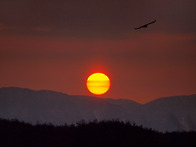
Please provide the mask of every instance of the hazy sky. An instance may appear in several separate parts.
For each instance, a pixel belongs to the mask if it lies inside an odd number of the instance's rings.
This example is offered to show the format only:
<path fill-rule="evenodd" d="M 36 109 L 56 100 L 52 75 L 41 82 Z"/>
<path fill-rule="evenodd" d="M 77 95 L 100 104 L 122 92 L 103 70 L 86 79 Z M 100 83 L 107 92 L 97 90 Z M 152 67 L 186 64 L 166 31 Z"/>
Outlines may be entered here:
<path fill-rule="evenodd" d="M 196 93 L 196 0 L 190 0 L 104 0 L 4 0 L 0 0 L 0 87 L 14 86 L 34 89 L 37 90 L 43 89 L 54 90 L 75 95 L 86 95 L 93 96 L 88 91 L 86 87 L 86 80 L 89 74 L 96 72 L 102 72 L 107 74 L 111 80 L 111 89 L 104 95 L 99 97 L 116 98 L 125 98 L 137 101 L 143 103 L 159 97 L 175 95 L 190 94 Z M 158 21 L 151 25 L 146 29 L 134 30 L 134 28 L 154 20 Z"/>

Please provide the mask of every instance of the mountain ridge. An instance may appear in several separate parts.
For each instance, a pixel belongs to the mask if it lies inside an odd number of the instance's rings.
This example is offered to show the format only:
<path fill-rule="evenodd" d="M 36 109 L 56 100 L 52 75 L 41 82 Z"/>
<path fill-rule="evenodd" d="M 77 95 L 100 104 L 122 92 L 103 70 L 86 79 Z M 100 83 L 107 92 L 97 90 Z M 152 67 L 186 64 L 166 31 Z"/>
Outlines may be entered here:
<path fill-rule="evenodd" d="M 95 120 L 93 119 L 101 120 L 105 120 L 118 119 L 124 121 L 129 121 L 134 122 L 145 127 L 152 128 L 161 131 L 192 130 L 196 130 L 196 95 L 190 95 L 167 97 L 154 100 L 145 104 L 141 104 L 131 100 L 125 99 L 120 99 L 102 98 L 102 99 L 95 97 L 76 95 L 70 95 L 59 92 L 47 90 L 33 90 L 25 88 L 13 87 L 4 87 L 0 89 L 0 118 L 10 119 L 12 118 L 16 118 L 23 121 L 29 122 L 34 124 L 38 122 L 42 123 L 49 122 L 58 125 L 65 123 L 74 123 L 81 120 Z"/>
<path fill-rule="evenodd" d="M 130 99 L 124 98 L 118 98 L 120 99 L 116 98 L 118 99 L 114 98 L 116 99 L 112 98 L 101 98 L 94 96 L 78 95 L 72 95 L 65 93 L 53 90 L 34 90 L 29 88 L 13 87 L 0 87 L 0 91 L 2 89 L 13 89 L 17 90 L 17 89 L 29 91 L 40 92 L 44 92 L 53 93 L 66 95 L 71 96 L 82 97 L 86 97 L 100 99 L 107 99 L 116 100 L 120 100 L 131 101 L 141 105 L 145 105 L 152 102 L 159 100 L 166 99 L 168 99 L 176 97 L 181 97 L 192 96 L 196 96 L 196 94 L 188 94 L 184 95 L 186 94 L 171 96 L 159 97 L 152 100 L 148 102 L 144 103 L 140 103 L 136 101 Z"/>

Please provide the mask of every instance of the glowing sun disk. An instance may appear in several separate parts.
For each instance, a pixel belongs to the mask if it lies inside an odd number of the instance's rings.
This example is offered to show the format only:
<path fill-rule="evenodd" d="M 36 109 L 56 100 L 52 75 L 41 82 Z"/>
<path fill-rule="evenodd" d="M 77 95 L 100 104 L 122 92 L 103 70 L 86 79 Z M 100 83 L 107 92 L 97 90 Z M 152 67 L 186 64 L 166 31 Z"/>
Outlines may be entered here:
<path fill-rule="evenodd" d="M 87 83 L 86 84 L 89 91 L 94 94 L 99 95 L 106 93 L 109 90 L 110 86 L 110 80 L 105 74 L 101 73 L 95 73 L 91 75 L 90 75 L 87 80 Z"/>

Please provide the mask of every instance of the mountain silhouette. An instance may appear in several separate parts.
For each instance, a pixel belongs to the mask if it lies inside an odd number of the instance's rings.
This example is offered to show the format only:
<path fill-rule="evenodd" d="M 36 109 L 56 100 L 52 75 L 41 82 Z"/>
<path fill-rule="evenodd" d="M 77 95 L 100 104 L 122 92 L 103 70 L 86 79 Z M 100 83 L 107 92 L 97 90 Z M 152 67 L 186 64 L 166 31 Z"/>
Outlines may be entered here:
<path fill-rule="evenodd" d="M 57 125 L 61 125 L 66 122 L 68 124 L 75 123 L 81 120 L 107 120 L 118 119 L 122 121 L 127 121 L 134 122 L 139 125 L 161 131 L 185 131 L 196 130 L 196 95 L 184 96 L 177 96 L 165 98 L 160 98 L 145 104 L 140 104 L 136 102 L 130 100 L 120 99 L 102 99 L 94 97 L 74 95 L 69 95 L 62 93 L 53 91 L 43 90 L 37 91 L 23 88 L 11 87 L 4 88 L 0 88 L 0 118 L 7 119 L 16 119 L 34 124 L 39 123 L 51 123 Z"/>

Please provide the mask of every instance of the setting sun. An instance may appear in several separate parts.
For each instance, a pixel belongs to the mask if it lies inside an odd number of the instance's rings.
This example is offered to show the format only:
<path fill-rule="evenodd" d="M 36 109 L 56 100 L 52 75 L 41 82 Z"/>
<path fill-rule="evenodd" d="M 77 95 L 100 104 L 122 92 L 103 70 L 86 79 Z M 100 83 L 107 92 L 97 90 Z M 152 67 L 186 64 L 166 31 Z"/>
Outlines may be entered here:
<path fill-rule="evenodd" d="M 110 86 L 110 80 L 105 74 L 101 73 L 95 73 L 91 75 L 90 75 L 87 80 L 86 84 L 89 91 L 94 94 L 99 95 L 106 93 L 109 90 Z"/>

